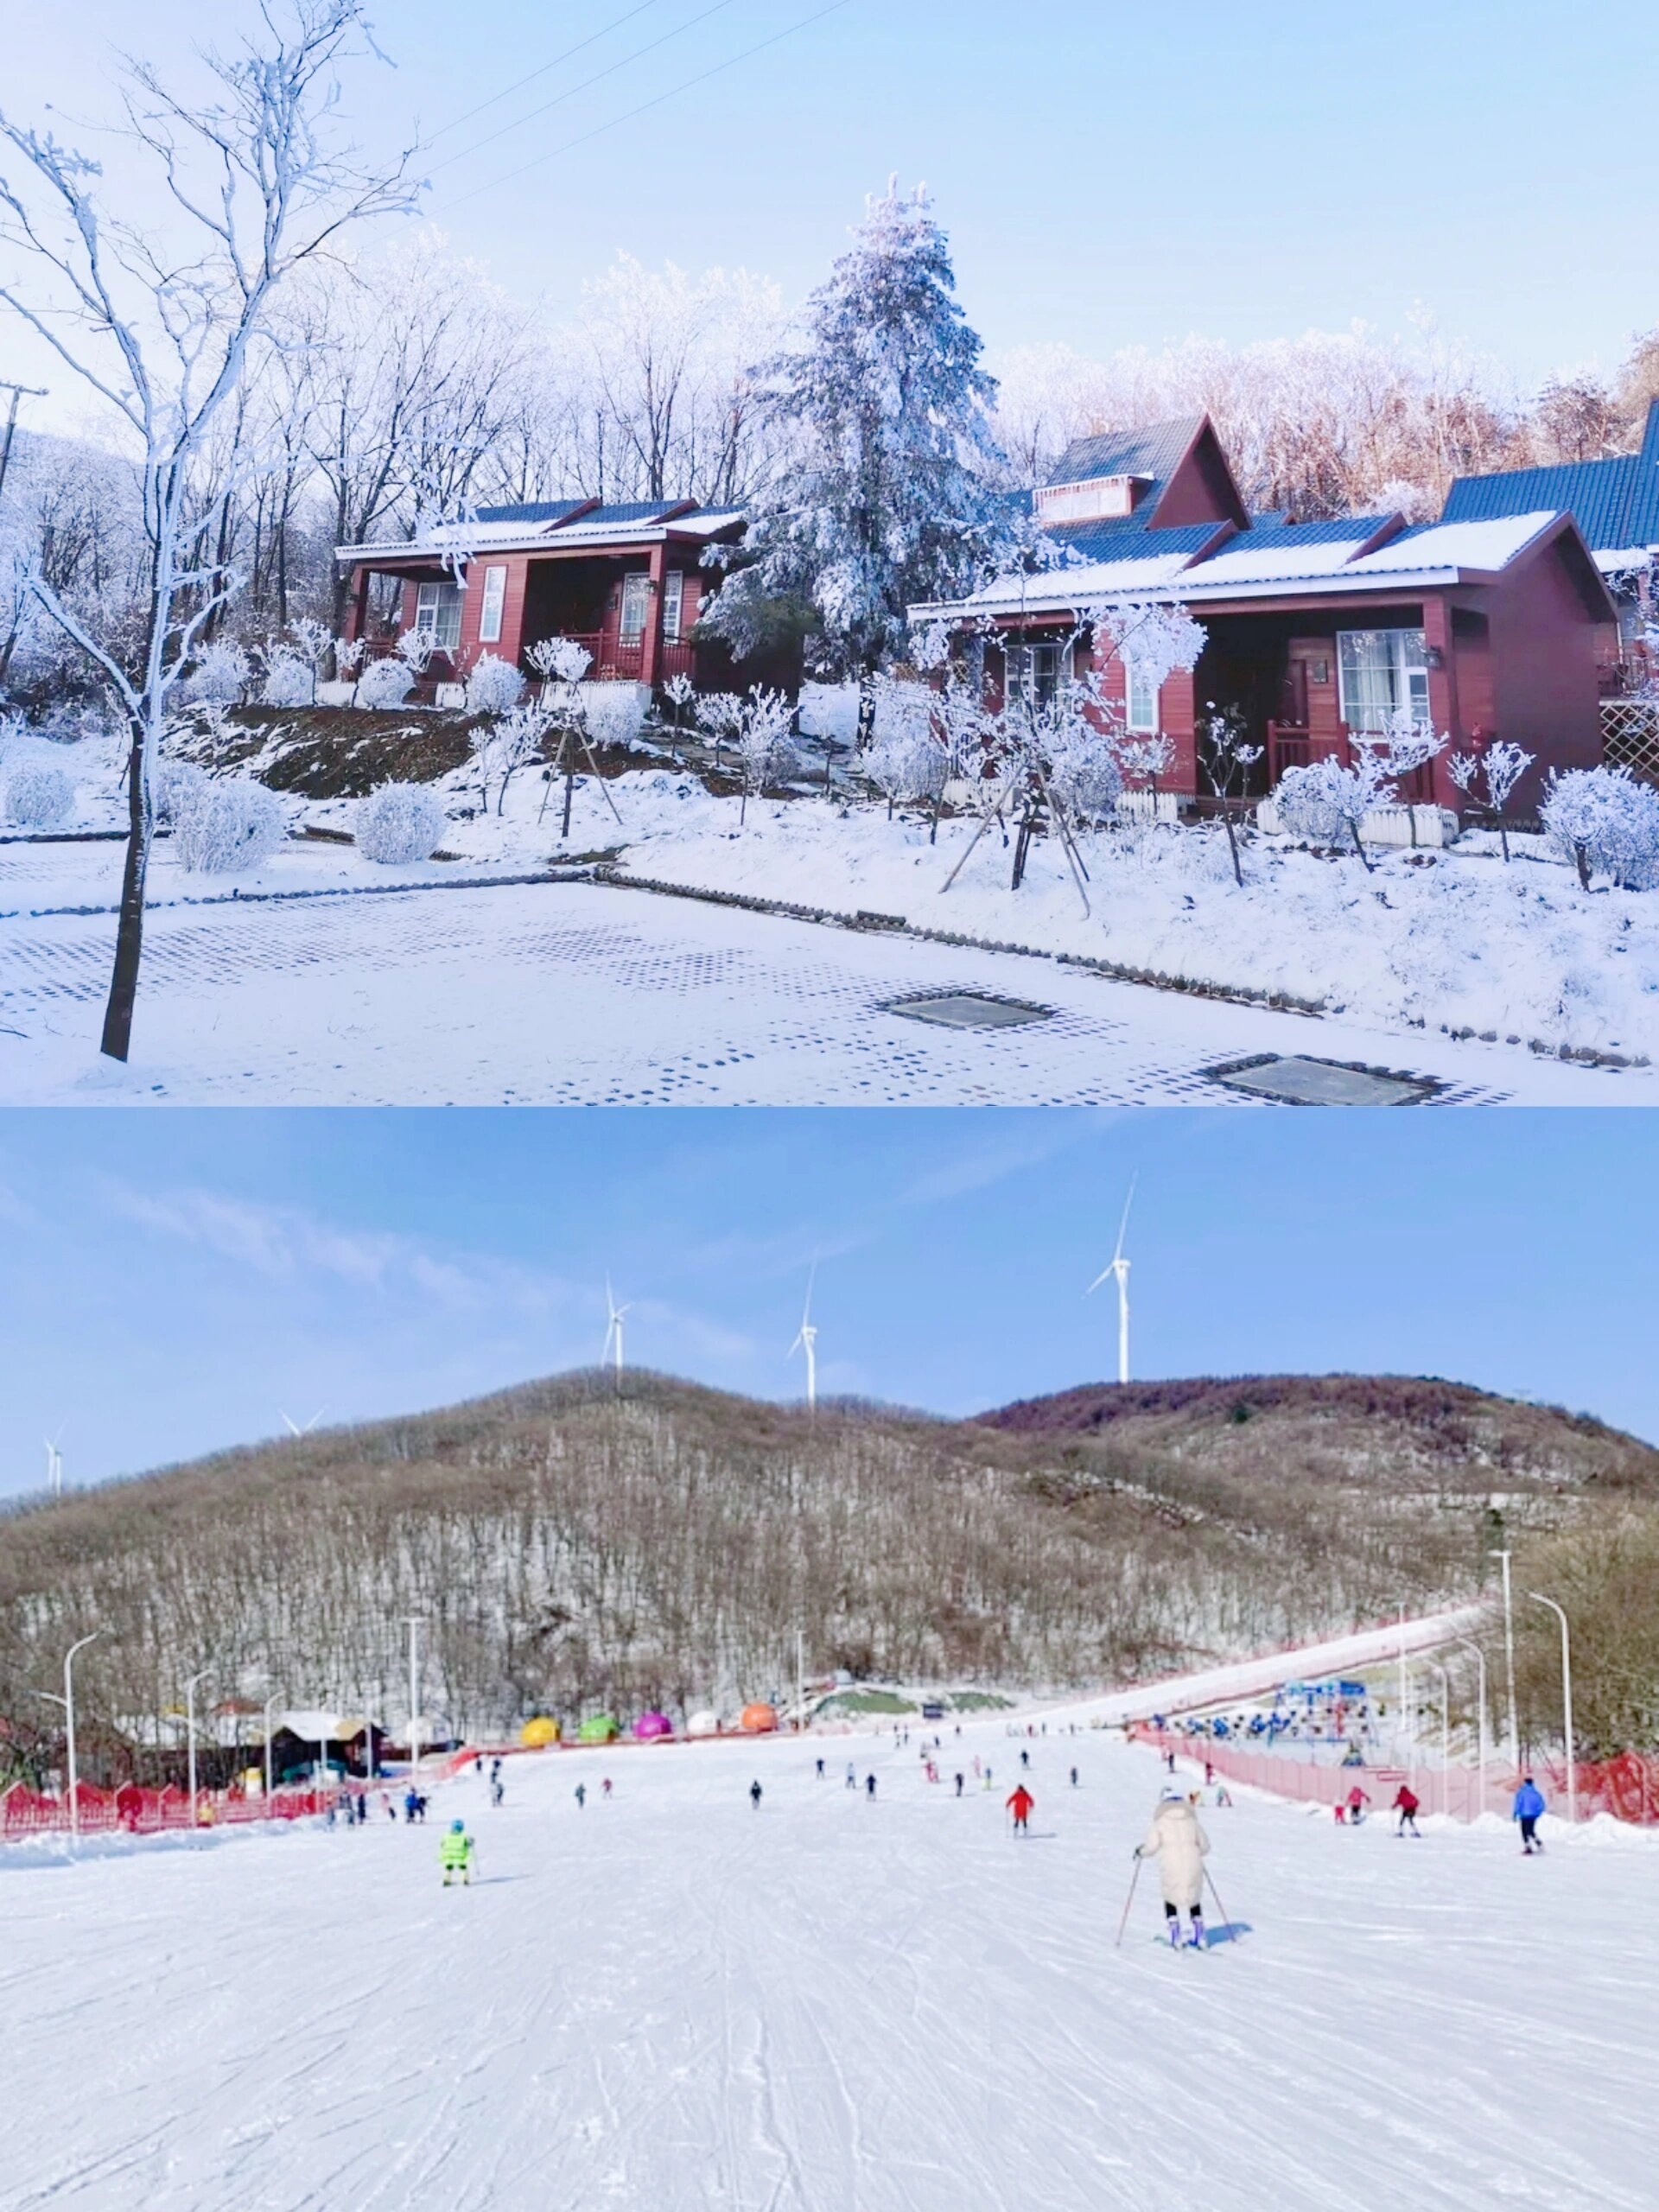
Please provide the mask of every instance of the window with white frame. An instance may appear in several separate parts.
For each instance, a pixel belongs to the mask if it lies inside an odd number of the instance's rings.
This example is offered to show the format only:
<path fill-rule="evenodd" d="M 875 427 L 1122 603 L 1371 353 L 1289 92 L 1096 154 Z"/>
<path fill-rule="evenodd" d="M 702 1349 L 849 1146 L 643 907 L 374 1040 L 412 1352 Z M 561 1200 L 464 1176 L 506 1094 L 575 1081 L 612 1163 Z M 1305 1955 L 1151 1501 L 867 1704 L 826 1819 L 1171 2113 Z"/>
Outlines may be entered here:
<path fill-rule="evenodd" d="M 1402 628 L 1338 632 L 1339 716 L 1351 731 L 1376 734 L 1386 732 L 1399 717 L 1426 724 L 1430 719 L 1426 634 L 1421 628 Z"/>
<path fill-rule="evenodd" d="M 1018 697 L 1035 707 L 1046 707 L 1052 702 L 1061 681 L 1071 677 L 1071 648 L 1056 642 L 1009 643 L 1006 647 L 1006 690 L 1009 703 Z"/>
<path fill-rule="evenodd" d="M 668 571 L 664 579 L 664 623 L 663 632 L 665 642 L 675 643 L 679 641 L 682 632 L 684 577 L 683 571 Z"/>
<path fill-rule="evenodd" d="M 1130 733 L 1154 734 L 1159 731 L 1159 687 L 1147 670 L 1128 658 L 1124 661 L 1125 687 L 1125 725 Z"/>
<path fill-rule="evenodd" d="M 639 644 L 646 628 L 651 594 L 651 580 L 645 573 L 631 573 L 623 579 L 620 632 L 620 641 L 625 644 Z"/>
<path fill-rule="evenodd" d="M 429 582 L 417 585 L 415 629 L 429 637 L 435 649 L 452 652 L 460 643 L 462 600 L 461 588 L 453 582 Z"/>
<path fill-rule="evenodd" d="M 493 564 L 484 569 L 480 604 L 480 641 L 485 644 L 499 642 L 502 633 L 507 571 L 505 565 Z"/>

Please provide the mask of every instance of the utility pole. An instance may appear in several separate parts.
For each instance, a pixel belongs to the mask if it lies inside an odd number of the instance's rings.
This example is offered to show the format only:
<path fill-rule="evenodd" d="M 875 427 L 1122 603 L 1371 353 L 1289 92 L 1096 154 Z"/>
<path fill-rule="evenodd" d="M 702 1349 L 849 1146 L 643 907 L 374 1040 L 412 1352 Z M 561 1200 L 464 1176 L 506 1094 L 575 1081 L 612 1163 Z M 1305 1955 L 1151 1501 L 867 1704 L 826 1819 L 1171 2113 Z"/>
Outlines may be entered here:
<path fill-rule="evenodd" d="M 1560 1627 L 1562 1694 L 1569 1823 L 1577 1825 L 1577 1800 L 1575 1744 L 1572 1689 L 1569 1624 L 1564 1610 L 1555 1600 L 1535 1592 L 1527 1592 L 1534 1600 L 1554 1612 Z"/>
<path fill-rule="evenodd" d="M 1486 1780 L 1488 1759 L 1488 1718 L 1485 1656 L 1479 1645 L 1469 1638 L 1456 1638 L 1458 1644 L 1475 1654 L 1478 1670 L 1478 1775 L 1477 1798 L 1474 1818 L 1486 1810 Z"/>
<path fill-rule="evenodd" d="M 198 1782 L 194 1698 L 196 1686 L 213 1671 L 211 1663 L 192 1675 L 187 1681 L 187 1713 L 188 1791 L 191 1829 L 194 1833 L 197 1826 Z"/>
<path fill-rule="evenodd" d="M 3 437 L 0 439 L 0 493 L 3 493 L 11 452 L 20 400 L 24 396 L 48 397 L 44 389 L 29 387 L 0 378 L 0 391 L 9 391 L 10 395 Z"/>

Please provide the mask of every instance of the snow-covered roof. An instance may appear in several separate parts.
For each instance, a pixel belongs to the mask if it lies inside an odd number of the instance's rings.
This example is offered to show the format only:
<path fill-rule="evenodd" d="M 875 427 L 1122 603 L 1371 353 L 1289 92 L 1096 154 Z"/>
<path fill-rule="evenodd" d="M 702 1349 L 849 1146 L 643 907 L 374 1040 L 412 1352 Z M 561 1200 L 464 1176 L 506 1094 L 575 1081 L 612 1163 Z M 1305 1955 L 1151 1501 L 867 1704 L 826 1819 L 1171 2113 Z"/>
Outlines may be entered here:
<path fill-rule="evenodd" d="M 361 1713 L 345 1714 L 317 1709 L 296 1709 L 279 1713 L 273 1717 L 273 1728 L 283 1728 L 306 1742 L 346 1741 L 361 1733 L 366 1722 Z M 378 1733 L 385 1732 L 379 1721 L 372 1724 Z"/>
<path fill-rule="evenodd" d="M 1358 517 L 1339 524 L 1277 526 L 1268 531 L 1240 533 L 1208 556 L 1151 550 L 1162 532 L 1141 533 L 1138 554 L 1027 577 L 999 578 L 957 607 L 930 605 L 911 609 L 913 619 L 950 613 L 991 614 L 1064 613 L 1103 601 L 1161 593 L 1185 602 L 1272 596 L 1287 587 L 1308 594 L 1453 584 L 1462 573 L 1500 570 L 1561 518 L 1542 512 L 1468 523 L 1430 523 L 1403 529 L 1370 554 L 1357 551 L 1389 518 Z"/>
<path fill-rule="evenodd" d="M 1557 518 L 1557 512 L 1541 510 L 1523 514 L 1476 521 L 1427 523 L 1408 529 L 1382 547 L 1351 563 L 1348 573 L 1380 573 L 1429 568 L 1494 570 L 1503 568 Z"/>
<path fill-rule="evenodd" d="M 709 538 L 746 520 L 743 510 L 695 508 L 677 514 L 674 501 L 659 500 L 592 508 L 581 502 L 550 503 L 486 511 L 475 520 L 438 525 L 411 539 L 382 540 L 337 546 L 334 556 L 339 562 L 417 560 L 434 555 L 463 556 L 470 552 L 534 550 L 551 545 L 594 543 L 628 546 L 656 543 L 672 534 Z"/>

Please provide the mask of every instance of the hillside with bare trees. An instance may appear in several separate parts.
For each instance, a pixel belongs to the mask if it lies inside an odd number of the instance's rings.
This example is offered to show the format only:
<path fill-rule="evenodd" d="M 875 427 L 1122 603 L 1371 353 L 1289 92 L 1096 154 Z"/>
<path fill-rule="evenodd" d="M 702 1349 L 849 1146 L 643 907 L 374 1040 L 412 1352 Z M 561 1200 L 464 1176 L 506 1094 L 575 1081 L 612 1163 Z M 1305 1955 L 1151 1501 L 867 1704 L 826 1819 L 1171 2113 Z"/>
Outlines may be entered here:
<path fill-rule="evenodd" d="M 149 1766 L 177 1737 L 172 1714 L 187 1675 L 210 1669 L 204 1699 L 365 1706 L 402 1721 L 404 1615 L 426 1623 L 427 1701 L 458 1735 L 498 1732 L 534 1711 L 688 1710 L 787 1687 L 800 1629 L 811 1670 L 1009 1688 L 1099 1684 L 1311 1636 L 1479 1586 L 1494 1522 L 1559 1539 L 1580 1527 L 1606 1489 L 1621 1504 L 1659 1495 L 1659 1452 L 1594 1422 L 1445 1385 L 1338 1377 L 1099 1388 L 963 1423 L 861 1405 L 822 1405 L 815 1415 L 655 1376 L 576 1373 L 443 1410 L 267 1443 L 11 1510 L 0 1522 L 0 1740 L 23 1767 L 50 1754 L 48 1688 L 70 1639 L 102 1630 L 82 1660 L 82 1748 L 110 1772 Z"/>

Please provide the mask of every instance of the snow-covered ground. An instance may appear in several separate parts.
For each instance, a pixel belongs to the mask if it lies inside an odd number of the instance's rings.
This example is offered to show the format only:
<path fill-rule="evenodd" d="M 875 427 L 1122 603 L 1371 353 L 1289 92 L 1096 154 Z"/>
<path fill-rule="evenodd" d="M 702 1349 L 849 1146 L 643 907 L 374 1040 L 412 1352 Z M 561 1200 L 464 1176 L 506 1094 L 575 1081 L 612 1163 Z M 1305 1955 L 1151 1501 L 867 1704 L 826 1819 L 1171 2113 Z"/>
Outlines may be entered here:
<path fill-rule="evenodd" d="M 1234 885 L 1219 831 L 1142 828 L 1085 840 L 1090 911 L 1086 916 L 1059 849 L 1039 840 L 1020 892 L 1007 889 L 1007 857 L 997 832 L 983 839 L 950 892 L 944 884 L 973 833 L 966 821 L 946 821 L 931 845 L 925 822 L 816 797 L 752 803 L 741 828 L 735 798 L 712 797 L 694 777 L 658 766 L 609 784 L 620 823 L 591 779 L 579 785 L 570 838 L 560 842 L 558 793 L 540 819 L 545 787 L 521 775 L 503 813 L 459 817 L 476 798 L 466 770 L 448 779 L 448 860 L 402 869 L 378 868 L 347 846 L 291 841 L 264 869 L 232 880 L 188 875 L 159 845 L 150 888 L 157 906 L 280 891 L 374 888 L 543 872 L 550 863 L 605 853 L 631 876 L 823 908 L 902 917 L 911 927 L 1096 959 L 1220 989 L 1279 994 L 1327 1007 L 1322 1027 L 1291 1048 L 1385 1065 L 1427 1065 L 1422 1051 L 1448 1031 L 1474 1033 L 1452 1055 L 1452 1078 L 1538 1103 L 1536 1045 L 1659 1061 L 1659 893 L 1586 893 L 1530 838 L 1506 868 L 1486 837 L 1470 836 L 1448 853 L 1379 853 L 1374 876 L 1351 857 L 1320 858 L 1266 838 L 1249 849 L 1245 889 Z M 447 1009 L 435 1033 L 405 1040 L 414 1090 L 381 1090 L 346 1061 L 346 1089 L 328 1090 L 334 1038 L 359 1023 L 359 995 L 330 988 L 320 971 L 292 1016 L 316 1096 L 428 1097 L 545 1095 L 533 1044 L 515 1038 L 507 1003 L 481 1069 L 448 1058 Z M 0 844 L 0 979 L 47 959 L 29 925 L 64 909 L 111 908 L 119 882 L 118 844 Z M 389 1035 L 375 1057 L 390 1071 L 410 988 L 421 982 L 366 928 L 359 980 L 379 978 L 372 999 Z M 118 800 L 109 762 L 89 772 L 77 791 L 79 825 L 114 823 Z M 1649 1099 L 1656 1077 L 1640 1072 L 1595 1078 L 1581 1089 L 1585 1102 Z M 642 1001 L 613 1033 L 659 1063 L 654 1009 Z M 289 803 L 296 823 L 348 830 L 352 802 Z M 7 1097 L 54 1096 L 67 1077 L 56 1067 L 0 1084 Z M 200 1040 L 202 1083 L 224 1083 L 235 1052 Z M 34 739 L 16 741 L 7 759 L 84 753 Z M 496 906 L 507 946 L 530 908 L 521 900 Z M 618 1066 L 584 1096 L 637 1086 L 638 1071 Z M 1213 1001 L 1197 1001 L 1217 1047 L 1226 1024 Z M 482 1016 L 477 977 L 467 978 L 460 1011 Z M 203 931 L 219 928 L 224 906 L 208 906 Z M 687 944 L 707 944 L 708 930 L 686 925 Z M 789 944 L 758 923 L 755 944 Z M 227 934 L 226 969 L 238 957 Z M 140 1037 L 152 1013 L 141 1000 Z"/>
<path fill-rule="evenodd" d="M 122 1070 L 95 1049 L 112 943 L 112 918 L 99 912 L 0 923 L 0 1102 L 10 1103 L 1014 1104 L 1243 1104 L 1207 1071 L 1265 1054 L 1306 1055 L 1419 1073 L 1445 1083 L 1444 1103 L 1641 1104 L 1659 1096 L 1650 1071 L 1597 1071 L 1492 1047 L 1212 1001 L 1116 982 L 1043 960 L 848 931 L 617 888 L 543 882 L 507 887 L 157 908 L 149 915 L 131 1062 Z M 995 1030 L 947 1028 L 892 1010 L 895 998 L 966 989 L 1042 1007 L 1048 1019 Z"/>
<path fill-rule="evenodd" d="M 658 2212 L 1084 2212 L 1170 2205 L 1219 2212 L 1326 2212 L 1333 2203 L 1644 2212 L 1652 2205 L 1653 1839 L 1598 1827 L 1526 1860 L 1502 1822 L 1397 1841 L 1380 1819 L 1355 1833 L 1263 1798 L 1204 1814 L 1234 1936 L 1201 1956 L 1164 1949 L 1152 1879 L 1141 1874 L 1123 1948 L 1112 1941 L 1161 1772 L 1154 1756 L 1051 1719 L 1032 1745 L 1033 1836 L 1011 1840 L 1002 1808 L 1020 1748 L 1000 1719 L 945 1730 L 940 1786 L 890 1736 L 555 1754 L 510 1761 L 502 1809 L 470 1777 L 436 1792 L 429 1824 L 219 1837 L 45 1863 L 35 1851 L 0 1853 L 0 2196 L 10 2211 L 191 2212 L 349 2205 L 362 2212 L 542 2212 L 549 2205 Z M 478 1885 L 445 1893 L 437 1877 L 439 1823 L 461 1812 L 480 1840 Z M 875 1802 L 842 1784 L 847 1758 L 879 1778 Z"/>

